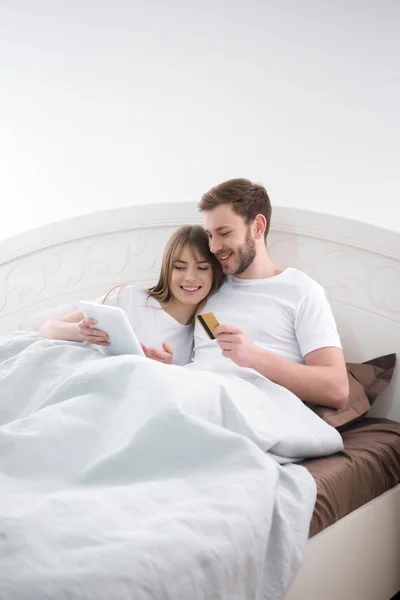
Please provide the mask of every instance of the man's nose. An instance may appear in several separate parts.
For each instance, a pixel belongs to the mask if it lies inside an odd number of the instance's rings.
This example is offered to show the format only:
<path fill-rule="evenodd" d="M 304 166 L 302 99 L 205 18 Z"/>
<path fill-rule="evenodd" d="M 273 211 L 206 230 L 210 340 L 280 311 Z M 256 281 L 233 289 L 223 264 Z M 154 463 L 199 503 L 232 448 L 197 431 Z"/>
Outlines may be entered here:
<path fill-rule="evenodd" d="M 209 241 L 209 247 L 211 252 L 215 254 L 222 249 L 221 243 L 215 238 L 211 238 Z"/>

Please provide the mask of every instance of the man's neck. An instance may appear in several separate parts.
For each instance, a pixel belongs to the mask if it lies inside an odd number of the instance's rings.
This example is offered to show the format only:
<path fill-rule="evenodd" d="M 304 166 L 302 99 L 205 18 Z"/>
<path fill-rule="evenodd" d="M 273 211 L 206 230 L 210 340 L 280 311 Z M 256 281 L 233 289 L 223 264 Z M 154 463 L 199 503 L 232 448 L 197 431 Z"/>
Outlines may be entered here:
<path fill-rule="evenodd" d="M 262 249 L 258 249 L 257 254 L 253 262 L 244 272 L 237 276 L 238 278 L 245 279 L 265 279 L 273 277 L 283 272 L 283 269 L 278 266 L 271 260 L 265 247 Z"/>

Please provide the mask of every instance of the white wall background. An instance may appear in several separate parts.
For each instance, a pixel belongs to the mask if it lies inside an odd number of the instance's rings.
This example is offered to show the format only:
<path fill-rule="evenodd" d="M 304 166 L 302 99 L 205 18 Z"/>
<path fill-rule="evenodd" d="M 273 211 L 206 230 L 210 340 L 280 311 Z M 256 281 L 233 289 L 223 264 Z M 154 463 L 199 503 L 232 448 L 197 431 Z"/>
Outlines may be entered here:
<path fill-rule="evenodd" d="M 197 201 L 204 190 L 230 177 L 244 176 L 265 183 L 273 202 L 347 216 L 400 230 L 400 3 L 396 0 L 197 0 L 63 0 L 0 0 L 0 239 L 54 220 L 120 205 L 174 201 Z"/>

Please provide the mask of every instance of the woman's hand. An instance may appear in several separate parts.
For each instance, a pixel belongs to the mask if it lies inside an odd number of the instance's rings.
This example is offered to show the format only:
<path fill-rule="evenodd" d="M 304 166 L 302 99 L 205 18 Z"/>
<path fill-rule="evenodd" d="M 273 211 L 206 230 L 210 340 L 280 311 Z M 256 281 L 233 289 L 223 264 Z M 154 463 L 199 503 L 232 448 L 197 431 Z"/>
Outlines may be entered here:
<path fill-rule="evenodd" d="M 77 325 L 78 335 L 81 342 L 85 341 L 89 343 L 104 346 L 109 346 L 109 337 L 107 333 L 103 331 L 96 329 L 95 326 L 98 323 L 95 319 L 85 318 L 78 322 Z"/>
<path fill-rule="evenodd" d="M 162 345 L 163 350 L 157 350 L 153 348 L 146 347 L 143 343 L 141 346 L 145 354 L 145 356 L 149 358 L 165 364 L 172 364 L 173 360 L 173 350 L 171 346 L 170 347 L 165 341 Z"/>

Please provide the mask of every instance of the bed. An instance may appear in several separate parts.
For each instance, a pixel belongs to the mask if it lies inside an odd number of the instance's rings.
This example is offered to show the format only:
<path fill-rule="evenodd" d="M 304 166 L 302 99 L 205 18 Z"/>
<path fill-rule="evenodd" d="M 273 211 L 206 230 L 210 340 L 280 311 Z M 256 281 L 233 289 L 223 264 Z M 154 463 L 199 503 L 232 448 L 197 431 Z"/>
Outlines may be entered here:
<path fill-rule="evenodd" d="M 0 335 L 15 330 L 37 313 L 54 309 L 56 315 L 60 306 L 97 297 L 118 283 L 132 280 L 139 286 L 149 286 L 156 278 L 165 242 L 176 228 L 185 223 L 202 223 L 195 203 L 177 203 L 120 208 L 74 218 L 39 228 L 0 242 Z M 357 362 L 398 351 L 400 344 L 400 234 L 346 219 L 290 208 L 275 207 L 269 240 L 269 250 L 274 260 L 284 267 L 290 265 L 302 269 L 324 286 L 334 311 L 348 362 Z M 304 561 L 286 596 L 286 600 L 315 599 L 388 600 L 400 590 L 400 485 L 397 485 L 310 537 Z M 368 415 L 369 418 L 400 422 L 400 382 L 398 368 L 391 383 L 379 396 Z"/>

